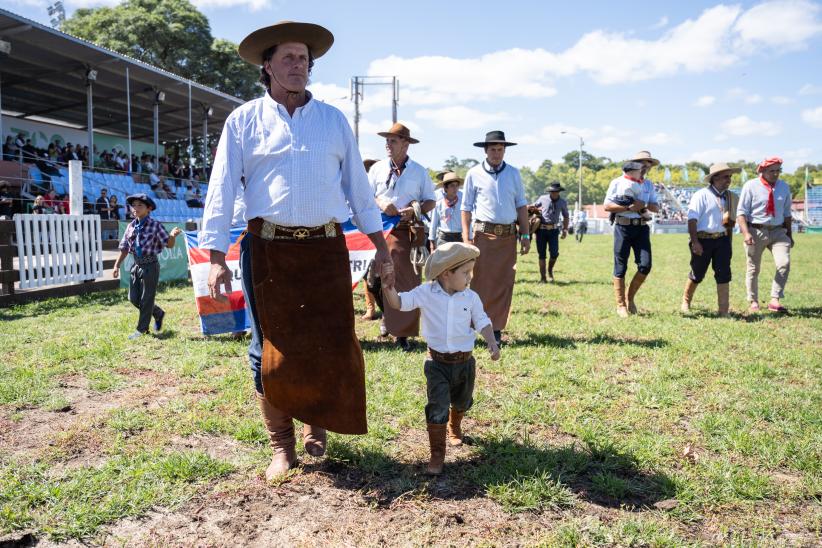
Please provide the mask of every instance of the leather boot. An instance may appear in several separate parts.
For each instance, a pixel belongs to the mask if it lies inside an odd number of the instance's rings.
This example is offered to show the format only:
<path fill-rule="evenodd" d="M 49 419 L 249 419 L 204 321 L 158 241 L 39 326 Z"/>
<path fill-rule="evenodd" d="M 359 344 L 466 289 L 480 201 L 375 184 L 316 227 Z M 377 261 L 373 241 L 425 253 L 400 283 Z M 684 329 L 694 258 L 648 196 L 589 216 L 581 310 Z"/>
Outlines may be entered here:
<path fill-rule="evenodd" d="M 446 451 L 446 424 L 438 424 L 428 423 L 428 431 L 431 457 L 425 473 L 431 475 L 437 475 L 441 474 L 443 469 Z"/>
<path fill-rule="evenodd" d="M 305 424 L 303 426 L 303 438 L 304 448 L 307 453 L 314 457 L 320 457 L 325 454 L 327 439 L 327 431 L 322 428 Z"/>
<path fill-rule="evenodd" d="M 362 317 L 363 320 L 374 320 L 377 318 L 375 306 L 375 300 L 373 295 L 367 290 L 365 292 L 365 298 L 366 310 Z"/>
<path fill-rule="evenodd" d="M 450 446 L 461 446 L 463 443 L 463 435 L 461 429 L 461 422 L 465 414 L 465 411 L 458 411 L 451 407 L 449 415 L 449 419 L 447 427 L 448 438 Z"/>
<path fill-rule="evenodd" d="M 265 473 L 266 480 L 270 481 L 287 473 L 297 460 L 293 419 L 286 414 L 272 406 L 262 394 L 257 393 L 257 398 L 266 429 L 268 433 L 273 454 L 272 460 Z"/>
<path fill-rule="evenodd" d="M 546 261 L 541 259 L 537 262 L 539 262 L 540 277 L 540 281 L 541 283 L 545 283 L 547 282 L 546 273 Z"/>
<path fill-rule="evenodd" d="M 548 268 L 548 278 L 550 282 L 554 282 L 553 269 L 555 264 L 556 264 L 558 257 L 554 257 L 549 259 Z"/>
<path fill-rule="evenodd" d="M 646 275 L 639 272 L 636 272 L 631 282 L 627 292 L 627 300 L 628 310 L 630 314 L 637 314 L 637 309 L 634 300 L 635 296 L 647 277 Z"/>
<path fill-rule="evenodd" d="M 699 285 L 688 277 L 682 299 L 681 308 L 681 313 L 688 314 L 690 311 L 690 306 L 695 292 L 698 286 Z"/>
<path fill-rule="evenodd" d="M 718 310 L 718 315 L 721 317 L 727 317 L 729 314 L 729 283 L 722 284 L 717 284 Z"/>
<path fill-rule="evenodd" d="M 616 298 L 617 308 L 617 313 L 620 317 L 627 318 L 629 315 L 625 299 L 625 282 L 624 278 L 613 277 L 614 293 Z"/>

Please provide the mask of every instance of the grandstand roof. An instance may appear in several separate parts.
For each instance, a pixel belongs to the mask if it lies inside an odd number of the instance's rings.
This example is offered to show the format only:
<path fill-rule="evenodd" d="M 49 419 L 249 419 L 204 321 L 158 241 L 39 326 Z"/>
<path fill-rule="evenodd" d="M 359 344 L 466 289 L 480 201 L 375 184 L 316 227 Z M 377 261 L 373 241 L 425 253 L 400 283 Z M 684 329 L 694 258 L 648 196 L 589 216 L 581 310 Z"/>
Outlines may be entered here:
<path fill-rule="evenodd" d="M 244 101 L 150 65 L 32 21 L 0 8 L 0 39 L 11 44 L 11 55 L 0 53 L 0 85 L 2 109 L 33 120 L 54 119 L 80 129 L 87 129 L 86 75 L 89 68 L 98 71 L 93 86 L 93 129 L 127 136 L 126 66 L 129 71 L 131 106 L 132 139 L 147 141 L 153 140 L 153 108 L 156 90 L 165 92 L 165 100 L 159 106 L 159 141 L 187 140 L 189 135 L 189 83 L 191 90 L 191 126 L 194 139 L 202 135 L 203 106 L 212 108 L 213 112 L 208 121 L 210 131 L 221 128 L 228 114 Z"/>

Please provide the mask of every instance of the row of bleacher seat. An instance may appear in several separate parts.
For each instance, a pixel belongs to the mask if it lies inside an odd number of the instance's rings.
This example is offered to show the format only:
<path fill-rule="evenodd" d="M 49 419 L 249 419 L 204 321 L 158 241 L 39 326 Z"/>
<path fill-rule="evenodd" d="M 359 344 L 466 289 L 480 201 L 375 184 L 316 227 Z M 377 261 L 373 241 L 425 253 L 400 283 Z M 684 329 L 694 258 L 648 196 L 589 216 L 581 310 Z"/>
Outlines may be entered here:
<path fill-rule="evenodd" d="M 153 198 L 158 206 L 152 215 L 158 220 L 165 222 L 184 222 L 201 218 L 203 213 L 203 208 L 189 208 L 185 200 L 185 187 L 176 188 L 177 199 L 159 199 L 148 184 L 135 182 L 129 174 L 121 173 L 97 172 L 83 170 L 83 184 L 84 196 L 93 204 L 99 196 L 103 188 L 107 189 L 109 196 L 116 195 L 120 205 L 125 207 L 125 198 L 129 195 L 140 193 L 144 193 Z M 60 175 L 51 175 L 51 183 L 58 195 L 67 194 L 69 186 L 67 168 L 59 167 Z M 29 168 L 29 175 L 32 179 L 43 181 L 42 174 L 34 165 Z"/>

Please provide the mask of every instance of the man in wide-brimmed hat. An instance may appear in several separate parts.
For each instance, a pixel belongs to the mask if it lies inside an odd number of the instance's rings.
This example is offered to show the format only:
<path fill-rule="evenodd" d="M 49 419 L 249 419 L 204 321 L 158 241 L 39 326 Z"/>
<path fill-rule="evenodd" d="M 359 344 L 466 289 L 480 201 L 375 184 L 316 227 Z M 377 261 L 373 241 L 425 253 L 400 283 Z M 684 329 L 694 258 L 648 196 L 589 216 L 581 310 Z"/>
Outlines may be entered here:
<path fill-rule="evenodd" d="M 487 159 L 467 171 L 463 193 L 462 212 L 462 234 L 464 242 L 475 244 L 482 252 L 477 262 L 471 286 L 480 296 L 492 321 L 497 341 L 501 343 L 501 332 L 507 325 L 512 300 L 515 277 L 517 243 L 519 239 L 523 256 L 529 251 L 531 242 L 528 215 L 528 203 L 518 169 L 503 161 L 507 148 L 516 144 L 507 140 L 503 131 L 495 130 L 487 133 L 484 141 L 475 142 L 474 146 L 484 148 Z"/>
<path fill-rule="evenodd" d="M 388 130 L 377 134 L 385 138 L 386 158 L 375 163 L 368 172 L 369 181 L 378 205 L 386 216 L 401 216 L 401 220 L 386 240 L 395 270 L 397 291 L 409 291 L 420 284 L 421 278 L 411 262 L 412 247 L 418 247 L 425 244 L 424 226 L 419 215 L 424 215 L 434 208 L 436 201 L 433 185 L 426 168 L 411 159 L 408 154 L 409 146 L 420 142 L 411 136 L 410 129 L 400 123 L 396 123 Z M 417 336 L 419 332 L 419 311 L 402 312 L 396 309 L 386 308 L 384 312 L 383 322 L 384 330 L 395 337 L 398 345 L 404 351 L 412 350 L 407 338 Z"/>
<path fill-rule="evenodd" d="M 253 322 L 249 356 L 259 403 L 274 454 L 266 473 L 268 480 L 285 473 L 296 462 L 294 418 L 304 422 L 303 443 L 307 453 L 317 457 L 325 452 L 326 429 L 345 434 L 366 433 L 364 360 L 355 331 L 348 251 L 340 224 L 348 220 L 351 212 L 358 228 L 369 236 L 377 251 L 377 264 L 390 263 L 379 214 L 352 131 L 344 115 L 334 107 L 314 99 L 306 87 L 315 60 L 327 52 L 334 41 L 328 29 L 310 23 L 282 22 L 253 32 L 239 44 L 240 57 L 259 68 L 266 94 L 234 110 L 225 123 L 214 160 L 204 213 L 200 246 L 210 250 L 212 264 L 208 284 L 212 298 L 225 302 L 221 289 L 231 290 L 232 275 L 225 262 L 235 195 L 244 195 L 248 233 L 242 240 L 240 258 L 244 294 Z"/>
<path fill-rule="evenodd" d="M 689 313 L 694 293 L 698 285 L 704 278 L 709 265 L 713 268 L 717 289 L 718 315 L 727 316 L 729 312 L 729 285 L 731 280 L 732 234 L 735 223 L 736 197 L 729 189 L 732 175 L 741 171 L 725 163 L 719 163 L 711 165 L 704 180 L 708 185 L 693 194 L 688 207 L 688 228 L 690 236 L 691 268 L 682 299 L 681 309 L 683 313 Z"/>
<path fill-rule="evenodd" d="M 790 186 L 778 177 L 782 171 L 782 159 L 778 157 L 768 157 L 757 166 L 758 177 L 747 181 L 742 189 L 737 210 L 737 221 L 743 236 L 747 261 L 746 280 L 747 295 L 750 312 L 759 312 L 758 281 L 762 254 L 765 249 L 770 249 L 776 265 L 776 270 L 771 290 L 771 298 L 767 309 L 776 312 L 787 312 L 786 308 L 781 304 L 790 269 L 790 251 L 794 244 L 792 236 L 791 194 Z"/>
<path fill-rule="evenodd" d="M 617 302 L 617 313 L 623 317 L 636 313 L 635 296 L 651 270 L 652 262 L 649 221 L 650 213 L 659 211 L 658 200 L 653 183 L 645 178 L 648 171 L 660 163 L 647 151 L 640 151 L 623 166 L 623 175 L 611 181 L 606 194 L 604 209 L 613 215 L 614 229 L 614 271 L 613 276 L 614 290 Z M 625 278 L 627 271 L 627 262 L 632 248 L 637 269 L 626 291 Z M 628 203 L 621 200 L 628 195 L 633 199 Z"/>
<path fill-rule="evenodd" d="M 539 227 L 536 231 L 536 240 L 539 259 L 540 280 L 543 284 L 548 281 L 554 282 L 553 270 L 559 255 L 559 238 L 566 239 L 568 232 L 568 228 L 570 219 L 566 200 L 560 197 L 560 193 L 565 190 L 557 180 L 548 185 L 547 194 L 542 195 L 532 204 L 536 211 L 540 222 Z M 550 257 L 547 267 L 547 279 L 546 276 L 546 247 Z M 560 214 L 563 218 L 560 225 Z"/>
<path fill-rule="evenodd" d="M 461 214 L 460 210 L 462 194 L 459 189 L 464 181 L 455 172 L 447 171 L 438 179 L 437 186 L 443 190 L 443 195 L 438 199 L 435 207 L 432 212 L 432 216 L 429 237 L 433 249 L 447 242 L 462 242 L 462 235 Z"/>

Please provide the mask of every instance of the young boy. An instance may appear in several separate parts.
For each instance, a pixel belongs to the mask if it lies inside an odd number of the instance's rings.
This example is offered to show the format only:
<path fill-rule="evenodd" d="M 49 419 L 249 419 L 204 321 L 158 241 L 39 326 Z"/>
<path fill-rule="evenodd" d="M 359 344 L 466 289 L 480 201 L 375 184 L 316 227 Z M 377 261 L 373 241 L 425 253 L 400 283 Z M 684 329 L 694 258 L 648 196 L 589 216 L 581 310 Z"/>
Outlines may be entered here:
<path fill-rule="evenodd" d="M 129 253 L 134 254 L 134 263 L 130 271 L 129 301 L 140 310 L 136 331 L 127 338 L 135 340 L 148 332 L 150 319 L 154 317 L 154 328 L 158 333 L 161 329 L 165 312 L 154 303 L 159 277 L 159 264 L 157 256 L 165 247 L 174 248 L 176 237 L 183 232 L 176 226 L 169 235 L 160 222 L 150 218 L 150 211 L 156 208 L 155 202 L 144 193 L 128 196 L 126 201 L 132 210 L 134 219 L 127 228 L 119 246 L 120 254 L 115 262 L 113 276 L 118 279 L 120 266 Z"/>
<path fill-rule="evenodd" d="M 438 246 L 426 261 L 424 272 L 427 282 L 399 295 L 393 286 L 383 288 L 383 296 L 387 305 L 402 311 L 421 309 L 422 323 L 422 335 L 428 344 L 428 357 L 424 363 L 428 402 L 425 409 L 427 421 L 431 456 L 427 469 L 428 474 L 437 475 L 442 472 L 445 456 L 447 435 L 452 446 L 462 445 L 461 420 L 474 401 L 472 397 L 475 378 L 475 360 L 472 355 L 475 339 L 475 330 L 481 333 L 487 343 L 492 360 L 499 360 L 500 350 L 495 338 L 491 321 L 484 311 L 483 306 L 477 293 L 468 288 L 476 259 L 481 254 L 477 247 L 459 242 L 448 242 Z M 385 272 L 390 272 L 393 267 L 388 265 Z"/>

